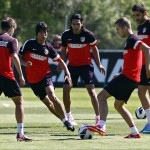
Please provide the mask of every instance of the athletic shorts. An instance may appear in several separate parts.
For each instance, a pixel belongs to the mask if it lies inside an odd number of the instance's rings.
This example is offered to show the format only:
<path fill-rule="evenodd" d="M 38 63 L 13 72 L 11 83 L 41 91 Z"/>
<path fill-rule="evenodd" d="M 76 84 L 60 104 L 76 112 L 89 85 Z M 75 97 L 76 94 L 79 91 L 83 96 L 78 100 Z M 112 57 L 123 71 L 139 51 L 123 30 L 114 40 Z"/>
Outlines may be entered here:
<path fill-rule="evenodd" d="M 136 87 L 137 87 L 138 83 L 139 82 L 136 82 L 130 79 L 124 75 L 122 74 L 120 74 L 120 75 L 110 81 L 104 88 L 110 95 L 114 96 L 116 100 L 121 100 L 125 101 L 126 104 L 128 100 L 130 98 L 131 94 Z"/>
<path fill-rule="evenodd" d="M 81 77 L 81 78 L 83 81 L 85 85 L 92 84 L 93 84 L 94 73 L 94 69 L 93 64 L 89 64 L 91 65 L 79 66 L 72 66 L 68 65 L 68 68 L 71 75 L 72 82 L 74 87 L 77 87 L 77 85 L 79 77 Z M 65 80 L 64 84 L 68 84 L 68 82 L 69 81 Z"/>
<path fill-rule="evenodd" d="M 47 74 L 40 82 L 36 83 L 29 83 L 31 88 L 36 96 L 40 98 L 40 100 L 42 100 L 46 97 L 47 93 L 46 92 L 46 88 L 45 90 L 46 87 L 51 85 L 54 86 L 52 81 L 52 77 L 51 74 Z"/>
<path fill-rule="evenodd" d="M 143 85 L 148 86 L 150 85 L 149 79 L 147 78 L 145 65 L 143 65 L 141 71 L 141 80 L 139 84 L 139 85 Z"/>
<path fill-rule="evenodd" d="M 19 84 L 18 84 L 16 80 L 9 79 L 1 75 L 0 76 L 0 96 L 2 93 L 3 92 L 5 96 L 11 98 L 12 97 L 21 96 L 22 95 Z"/>

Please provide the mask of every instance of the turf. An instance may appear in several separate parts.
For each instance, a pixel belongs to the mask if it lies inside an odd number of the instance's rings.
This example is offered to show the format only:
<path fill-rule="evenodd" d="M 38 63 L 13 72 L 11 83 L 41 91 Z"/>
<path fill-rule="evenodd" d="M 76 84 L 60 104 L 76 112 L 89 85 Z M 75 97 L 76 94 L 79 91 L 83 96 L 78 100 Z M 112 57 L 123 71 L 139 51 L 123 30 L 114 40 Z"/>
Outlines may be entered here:
<path fill-rule="evenodd" d="M 113 106 L 114 98 L 108 98 L 109 109 L 109 113 L 107 123 L 107 132 L 106 136 L 102 137 L 97 134 L 94 134 L 93 139 L 87 140 L 81 140 L 78 135 L 78 128 L 83 124 L 87 124 L 94 125 L 95 121 L 95 117 L 93 109 L 87 91 L 83 88 L 78 88 L 72 89 L 71 95 L 72 99 L 72 113 L 78 124 L 75 132 L 71 132 L 67 131 L 60 120 L 55 117 L 52 113 L 50 113 L 43 103 L 32 93 L 31 89 L 27 88 L 22 88 L 24 98 L 25 114 L 25 131 L 27 135 L 33 138 L 33 142 L 16 142 L 16 134 L 17 130 L 16 127 L 16 123 L 14 113 L 14 106 L 13 102 L 9 99 L 1 95 L 0 100 L 0 150 L 18 149 L 21 150 L 25 149 L 30 150 L 36 149 L 37 150 L 45 150 L 50 149 L 54 150 L 58 149 L 65 150 L 69 149 L 73 150 L 96 149 L 141 149 L 139 150 L 149 149 L 150 145 L 149 138 L 150 140 L 150 135 L 146 135 L 142 134 L 142 139 L 124 139 L 123 137 L 130 133 L 130 129 L 121 117 L 116 111 Z M 141 105 L 137 95 L 136 89 L 131 96 L 130 100 L 126 106 L 129 109 L 133 116 L 138 129 L 141 130 L 144 126 L 147 120 L 145 119 L 139 120 L 135 118 L 135 109 Z M 62 100 L 62 88 L 56 88 L 55 91 L 57 96 Z M 97 93 L 102 89 L 96 89 Z"/>

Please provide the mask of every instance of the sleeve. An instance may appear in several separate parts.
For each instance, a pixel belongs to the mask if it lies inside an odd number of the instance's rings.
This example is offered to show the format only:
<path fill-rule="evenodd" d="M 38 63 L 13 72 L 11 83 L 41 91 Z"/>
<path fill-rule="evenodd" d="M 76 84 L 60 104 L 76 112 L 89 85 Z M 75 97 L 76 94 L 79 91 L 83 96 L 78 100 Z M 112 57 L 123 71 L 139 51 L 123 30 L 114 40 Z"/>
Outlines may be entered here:
<path fill-rule="evenodd" d="M 131 37 L 129 44 L 129 48 L 133 48 L 135 50 L 141 50 L 139 49 L 141 45 L 143 42 L 136 37 L 132 38 Z"/>
<path fill-rule="evenodd" d="M 54 46 L 49 46 L 48 50 L 49 48 L 49 56 L 52 60 L 53 62 L 58 61 L 60 60 L 60 56 L 53 47 Z"/>
<path fill-rule="evenodd" d="M 67 47 L 67 41 L 65 37 L 65 33 L 63 33 L 61 37 L 62 46 L 65 47 Z"/>
<path fill-rule="evenodd" d="M 9 46 L 11 55 L 13 53 L 18 53 L 18 40 L 14 38 L 10 43 Z"/>
<path fill-rule="evenodd" d="M 98 44 L 98 42 L 95 38 L 93 33 L 91 32 L 89 32 L 89 40 L 90 46 L 97 46 Z"/>
<path fill-rule="evenodd" d="M 19 51 L 20 56 L 21 55 L 24 55 L 29 49 L 29 40 L 27 40 L 22 46 Z"/>

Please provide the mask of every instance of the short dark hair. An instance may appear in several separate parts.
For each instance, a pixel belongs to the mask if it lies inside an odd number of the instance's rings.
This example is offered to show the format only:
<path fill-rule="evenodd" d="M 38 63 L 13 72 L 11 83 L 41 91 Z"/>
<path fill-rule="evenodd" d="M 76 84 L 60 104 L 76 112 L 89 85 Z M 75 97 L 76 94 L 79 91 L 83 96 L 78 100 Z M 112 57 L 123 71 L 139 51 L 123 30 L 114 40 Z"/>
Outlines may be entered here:
<path fill-rule="evenodd" d="M 83 19 L 81 15 L 79 14 L 73 14 L 71 17 L 70 21 L 71 19 L 71 23 L 73 19 L 77 19 L 83 21 Z"/>
<path fill-rule="evenodd" d="M 7 31 L 12 27 L 14 27 L 16 29 L 17 28 L 17 24 L 16 24 L 15 20 L 9 17 L 4 18 L 1 22 L 1 29 Z"/>
<path fill-rule="evenodd" d="M 134 6 L 133 4 L 132 11 L 137 11 L 143 13 L 147 10 L 146 9 L 142 3 L 136 3 Z"/>
<path fill-rule="evenodd" d="M 37 22 L 36 29 L 36 34 L 37 36 L 38 32 L 43 31 L 49 31 L 48 25 L 44 22 L 39 22 L 38 24 Z"/>
<path fill-rule="evenodd" d="M 121 27 L 125 27 L 125 26 L 129 28 L 131 28 L 131 24 L 130 20 L 125 17 L 121 17 L 123 18 L 119 18 L 115 23 L 115 25 L 117 25 Z"/>

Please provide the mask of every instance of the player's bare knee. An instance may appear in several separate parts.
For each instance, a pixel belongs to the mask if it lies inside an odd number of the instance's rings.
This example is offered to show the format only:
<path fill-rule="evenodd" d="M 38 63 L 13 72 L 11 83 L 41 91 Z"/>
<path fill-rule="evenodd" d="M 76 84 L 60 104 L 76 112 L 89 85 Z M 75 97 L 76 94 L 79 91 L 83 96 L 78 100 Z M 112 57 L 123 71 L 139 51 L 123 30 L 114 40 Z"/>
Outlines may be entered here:
<path fill-rule="evenodd" d="M 101 101 L 106 100 L 106 96 L 104 92 L 102 91 L 97 95 L 98 101 Z"/>

